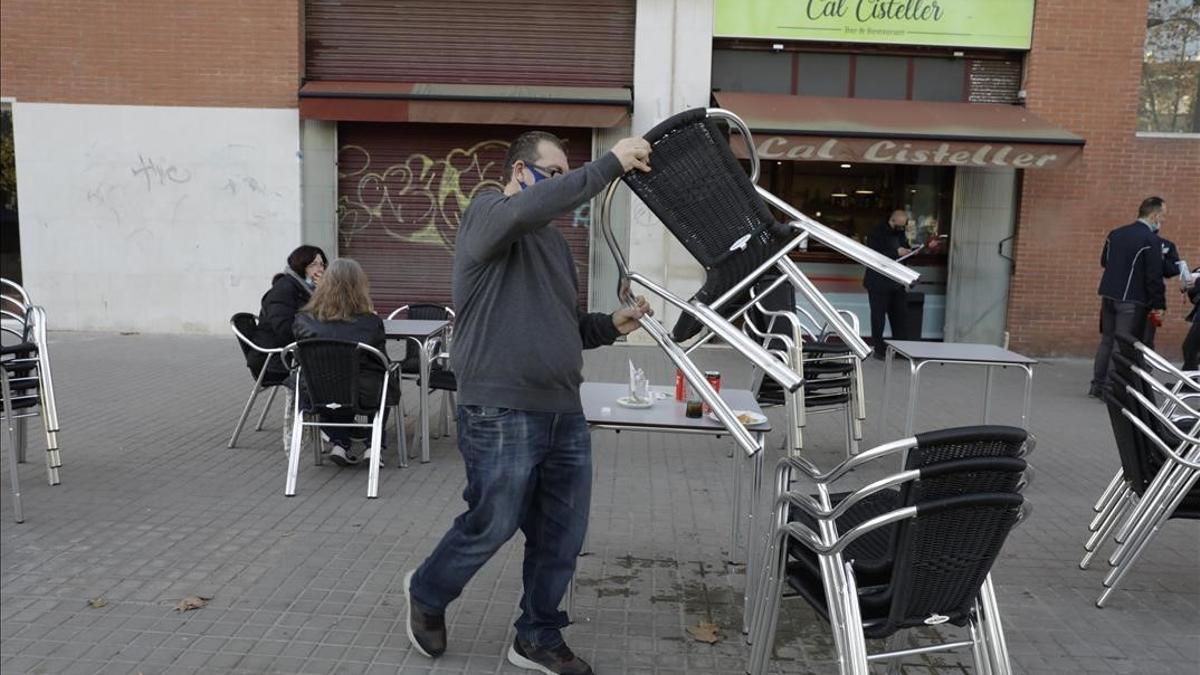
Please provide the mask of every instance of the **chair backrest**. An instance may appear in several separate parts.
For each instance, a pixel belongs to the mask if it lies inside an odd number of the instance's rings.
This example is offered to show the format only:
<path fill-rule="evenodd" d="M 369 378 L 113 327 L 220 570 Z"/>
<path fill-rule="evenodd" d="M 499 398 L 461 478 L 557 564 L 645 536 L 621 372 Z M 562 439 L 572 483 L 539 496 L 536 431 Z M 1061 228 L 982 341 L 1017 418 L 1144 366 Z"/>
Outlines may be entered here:
<path fill-rule="evenodd" d="M 257 316 L 251 313 L 243 312 L 233 314 L 231 318 L 230 322 L 235 331 L 235 336 L 245 358 L 249 362 L 254 354 L 257 354 L 247 342 L 252 342 L 257 331 L 258 324 L 258 320 Z"/>
<path fill-rule="evenodd" d="M 916 445 L 907 451 L 903 466 L 907 470 L 917 469 L 952 460 L 988 457 L 1023 457 L 1031 447 L 1031 440 L 1027 431 L 1018 427 L 999 425 L 974 425 L 924 432 L 916 435 Z"/>
<path fill-rule="evenodd" d="M 1021 495 L 1009 492 L 967 494 L 916 502 L 916 516 L 897 523 L 890 590 L 890 603 L 886 625 L 873 627 L 873 635 L 880 636 L 904 628 L 949 622 L 958 625 L 965 623 L 977 596 L 1009 533 L 1019 520 L 1024 500 Z"/>
<path fill-rule="evenodd" d="M 774 233 L 776 221 L 732 151 L 723 131 L 702 107 L 679 113 L 663 121 L 643 135 L 652 147 L 653 170 L 649 172 L 629 171 L 622 179 L 706 271 L 705 283 L 693 298 L 709 304 L 749 275 L 779 247 Z M 672 332 L 673 340 L 683 341 L 697 334 L 703 326 L 687 313 L 681 315 Z M 730 303 L 720 309 L 725 316 L 734 311 L 739 303 Z"/>
<path fill-rule="evenodd" d="M 1146 470 L 1148 463 L 1145 457 L 1147 452 L 1154 453 L 1145 445 L 1148 441 L 1122 413 L 1122 409 L 1136 410 L 1132 405 L 1136 401 L 1126 392 L 1129 381 L 1115 371 L 1109 373 L 1110 382 L 1104 397 L 1124 477 L 1134 491 L 1139 495 L 1143 493 L 1153 474 L 1147 475 Z"/>
<path fill-rule="evenodd" d="M 361 355 L 356 341 L 322 338 L 314 338 L 297 341 L 294 354 L 299 367 L 305 395 L 304 399 L 311 410 L 334 410 L 342 408 L 355 409 L 358 405 L 358 385 Z"/>
<path fill-rule="evenodd" d="M 0 278 L 0 318 L 5 319 L 0 324 L 0 330 L 15 337 L 18 342 L 29 342 L 31 337 L 32 324 L 30 320 L 29 311 L 32 306 L 28 295 L 20 285 L 8 279 Z"/>

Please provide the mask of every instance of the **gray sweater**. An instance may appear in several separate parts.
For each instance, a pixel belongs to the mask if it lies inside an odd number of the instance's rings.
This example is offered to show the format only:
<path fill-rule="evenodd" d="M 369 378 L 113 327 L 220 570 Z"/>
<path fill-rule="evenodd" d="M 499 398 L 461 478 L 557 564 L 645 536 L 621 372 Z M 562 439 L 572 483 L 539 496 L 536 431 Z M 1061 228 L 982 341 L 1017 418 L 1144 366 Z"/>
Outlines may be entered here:
<path fill-rule="evenodd" d="M 457 236 L 453 270 L 453 299 L 457 314 L 450 362 L 458 382 L 458 402 L 463 405 L 490 406 L 536 411 L 567 413 L 582 411 L 578 389 L 582 381 L 582 350 L 610 344 L 620 335 L 608 314 L 582 312 L 578 305 L 578 275 L 566 239 L 549 222 L 590 200 L 623 172 L 616 156 L 610 153 L 560 177 L 543 180 L 510 197 L 492 191 L 476 195 L 463 214 Z"/>

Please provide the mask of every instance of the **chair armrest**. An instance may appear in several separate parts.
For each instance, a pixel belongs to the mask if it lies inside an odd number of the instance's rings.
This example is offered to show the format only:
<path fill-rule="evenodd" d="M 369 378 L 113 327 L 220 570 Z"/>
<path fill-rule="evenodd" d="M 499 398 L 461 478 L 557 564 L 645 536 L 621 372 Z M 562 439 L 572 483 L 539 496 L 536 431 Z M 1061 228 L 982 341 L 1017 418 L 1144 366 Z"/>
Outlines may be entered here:
<path fill-rule="evenodd" d="M 388 320 L 392 320 L 399 314 L 402 312 L 406 312 L 409 308 L 409 305 L 402 305 L 391 312 L 387 317 Z"/>
<path fill-rule="evenodd" d="M 843 461 L 827 472 L 822 472 L 811 462 L 802 458 L 786 457 L 781 459 L 777 466 L 777 477 L 781 477 L 782 473 L 790 469 L 797 469 L 809 479 L 815 483 L 833 483 L 850 471 L 862 465 L 886 456 L 915 447 L 917 442 L 915 437 L 909 437 L 880 445 L 860 453 Z"/>
<path fill-rule="evenodd" d="M 258 345 L 231 324 L 231 330 L 239 340 L 248 347 L 260 353 L 267 354 L 282 354 L 287 347 L 271 348 L 265 348 Z"/>

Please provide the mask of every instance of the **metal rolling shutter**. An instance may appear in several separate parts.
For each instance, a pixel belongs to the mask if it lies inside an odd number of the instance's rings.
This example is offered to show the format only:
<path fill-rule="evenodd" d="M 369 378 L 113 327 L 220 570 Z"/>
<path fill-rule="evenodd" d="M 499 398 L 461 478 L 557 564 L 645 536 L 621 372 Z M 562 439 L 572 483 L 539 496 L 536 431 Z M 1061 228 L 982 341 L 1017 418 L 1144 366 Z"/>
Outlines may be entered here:
<path fill-rule="evenodd" d="M 402 304 L 423 301 L 451 304 L 451 268 L 455 235 L 461 214 L 477 190 L 499 187 L 503 160 L 510 140 L 526 129 L 501 126 L 358 123 L 340 123 L 338 130 L 338 231 L 340 255 L 359 260 L 370 278 L 372 299 L 381 315 Z M 570 245 L 580 278 L 580 306 L 586 308 L 590 214 L 586 205 L 572 215 L 555 221 Z M 590 160 L 590 129 L 546 129 L 564 139 L 572 168 Z"/>
<path fill-rule="evenodd" d="M 635 0 L 592 0 L 588 3 L 541 0 L 464 0 L 453 2 L 426 0 L 307 0 L 305 5 L 306 79 L 316 80 L 575 85 L 624 87 L 632 86 Z"/>

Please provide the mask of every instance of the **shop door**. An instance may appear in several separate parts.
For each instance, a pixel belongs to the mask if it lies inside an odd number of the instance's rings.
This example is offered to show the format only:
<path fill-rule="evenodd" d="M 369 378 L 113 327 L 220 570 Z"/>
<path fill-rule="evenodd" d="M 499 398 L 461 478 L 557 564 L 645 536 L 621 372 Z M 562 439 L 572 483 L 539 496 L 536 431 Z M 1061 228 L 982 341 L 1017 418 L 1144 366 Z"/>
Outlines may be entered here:
<path fill-rule="evenodd" d="M 338 191 L 337 224 L 340 255 L 358 260 L 368 274 L 375 309 L 384 315 L 399 305 L 422 301 L 451 305 L 451 279 L 455 237 L 462 213 L 479 190 L 499 189 L 503 162 L 510 140 L 526 129 L 504 126 L 341 123 L 338 129 Z M 588 205 L 554 221 L 568 241 L 579 275 L 580 306 L 586 308 L 589 252 Z M 563 139 L 572 168 L 591 159 L 590 129 L 547 129 Z"/>
<path fill-rule="evenodd" d="M 1015 169 L 959 168 L 956 173 L 953 216 L 954 232 L 951 242 L 946 301 L 945 341 L 1003 345 L 1011 272 L 1012 238 L 1014 232 L 1017 182 Z"/>

